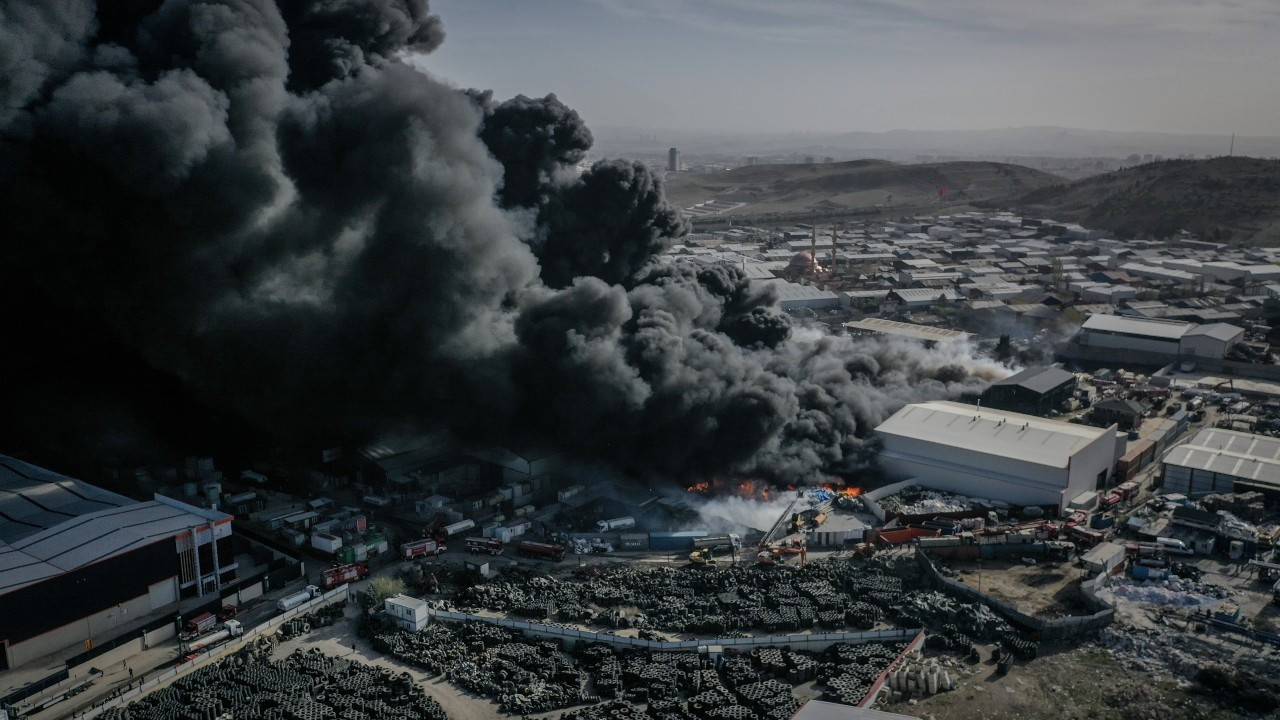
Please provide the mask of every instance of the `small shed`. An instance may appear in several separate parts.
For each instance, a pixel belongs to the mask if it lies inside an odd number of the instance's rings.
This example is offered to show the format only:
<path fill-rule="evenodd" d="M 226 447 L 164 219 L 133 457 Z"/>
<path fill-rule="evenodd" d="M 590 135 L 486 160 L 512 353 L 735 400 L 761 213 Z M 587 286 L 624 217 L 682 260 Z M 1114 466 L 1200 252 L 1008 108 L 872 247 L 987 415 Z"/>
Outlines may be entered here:
<path fill-rule="evenodd" d="M 1108 542 L 1101 542 L 1084 554 L 1081 559 L 1089 571 L 1095 573 L 1103 572 L 1114 573 L 1125 564 L 1126 550 L 1124 545 Z"/>

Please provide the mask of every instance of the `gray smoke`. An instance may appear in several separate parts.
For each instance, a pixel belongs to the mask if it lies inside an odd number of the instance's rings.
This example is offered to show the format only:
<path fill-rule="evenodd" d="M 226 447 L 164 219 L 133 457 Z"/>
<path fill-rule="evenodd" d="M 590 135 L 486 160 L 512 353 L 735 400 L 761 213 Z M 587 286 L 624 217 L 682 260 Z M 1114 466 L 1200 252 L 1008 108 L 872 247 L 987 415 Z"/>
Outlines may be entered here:
<path fill-rule="evenodd" d="M 235 410 L 283 440 L 363 439 L 387 431 L 446 427 L 464 439 L 556 447 L 637 475 L 753 472 L 803 481 L 820 468 L 856 464 L 866 432 L 903 401 L 976 391 L 1000 370 L 975 363 L 965 347 L 929 352 L 907 344 L 839 339 L 793 324 L 734 269 L 659 265 L 654 259 L 686 226 L 643 165 L 606 160 L 578 176 L 571 170 L 590 147 L 590 132 L 553 96 L 494 104 L 485 93 L 457 91 L 400 61 L 404 52 L 427 52 L 441 42 L 443 30 L 423 0 L 113 2 L 12 0 L 0 6 L 0 209 L 7 222 L 0 250 L 3 279 L 30 301 L 10 310 L 24 327 L 48 326 L 55 306 L 107 331 L 147 366 L 175 374 L 206 403 Z"/>

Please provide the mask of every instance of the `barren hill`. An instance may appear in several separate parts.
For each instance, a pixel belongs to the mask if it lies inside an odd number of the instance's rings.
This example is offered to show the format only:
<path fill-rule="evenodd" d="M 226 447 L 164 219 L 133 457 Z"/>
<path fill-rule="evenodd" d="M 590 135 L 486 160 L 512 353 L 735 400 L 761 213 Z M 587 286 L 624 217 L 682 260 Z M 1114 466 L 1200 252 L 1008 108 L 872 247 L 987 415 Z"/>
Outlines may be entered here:
<path fill-rule="evenodd" d="M 1121 238 L 1164 238 L 1184 229 L 1200 234 L 1204 239 L 1249 244 L 1267 244 L 1280 241 L 1280 161 L 1240 157 L 1223 157 L 1205 160 L 1174 160 L 1150 163 L 1069 183 L 1043 188 L 993 205 L 1007 206 L 1028 215 L 1078 222 L 1084 225 L 1109 230 Z"/>
<path fill-rule="evenodd" d="M 742 166 L 726 172 L 682 175 L 668 180 L 665 191 L 669 199 L 685 208 L 713 201 L 722 208 L 741 202 L 745 205 L 721 213 L 729 215 L 871 207 L 876 205 L 925 204 L 942 199 L 948 202 L 965 202 L 1018 195 L 1061 181 L 1058 177 L 1025 167 L 991 162 L 956 162 L 904 165 L 878 160 L 861 160 L 842 163 L 766 165 Z"/>

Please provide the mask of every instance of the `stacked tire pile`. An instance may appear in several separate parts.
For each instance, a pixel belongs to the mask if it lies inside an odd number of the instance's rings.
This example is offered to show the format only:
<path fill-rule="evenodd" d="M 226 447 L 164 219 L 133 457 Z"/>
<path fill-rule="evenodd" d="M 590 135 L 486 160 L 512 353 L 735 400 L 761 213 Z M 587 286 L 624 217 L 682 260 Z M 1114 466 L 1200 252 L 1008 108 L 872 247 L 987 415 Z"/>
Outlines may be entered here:
<path fill-rule="evenodd" d="M 447 717 L 437 702 L 423 693 L 407 674 L 397 675 L 387 670 L 322 655 L 316 649 L 306 653 L 298 651 L 281 661 L 273 662 L 261 651 L 248 648 L 214 665 L 200 669 L 125 707 L 109 709 L 98 717 L 114 720 L 212 720 L 224 716 L 270 720 L 332 720 L 340 717 L 349 720 L 443 720 Z"/>
<path fill-rule="evenodd" d="M 566 657 L 555 642 L 534 639 L 496 626 L 483 623 L 452 624 L 436 623 L 420 633 L 400 631 L 384 633 L 375 637 L 374 648 L 432 674 L 443 674 L 456 686 L 496 702 L 502 711 L 517 715 L 545 712 L 595 700 L 584 692 L 585 676 L 572 659 Z"/>
<path fill-rule="evenodd" d="M 757 716 L 765 720 L 786 720 L 794 715 L 800 704 L 791 693 L 791 686 L 778 680 L 770 679 L 737 688 L 737 692 L 744 705 L 752 709 Z"/>
<path fill-rule="evenodd" d="M 342 601 L 322 607 L 308 614 L 294 618 L 281 625 L 278 632 L 282 641 L 286 641 L 306 634 L 316 629 L 333 625 L 342 620 L 345 615 L 346 601 Z"/>
<path fill-rule="evenodd" d="M 560 720 L 654 720 L 630 703 L 619 701 L 614 701 L 605 704 L 576 710 L 562 714 Z"/>
<path fill-rule="evenodd" d="M 905 644 L 866 643 L 857 645 L 839 644 L 831 646 L 823 655 L 817 674 L 818 683 L 826 687 L 824 700 L 856 706 L 864 698 L 880 675 L 903 651 Z"/>
<path fill-rule="evenodd" d="M 584 581 L 561 581 L 542 576 L 501 580 L 475 585 L 455 594 L 453 605 L 467 610 L 484 609 L 541 619 L 553 617 L 564 622 L 616 625 L 616 613 L 600 611 L 621 607 L 636 607 L 645 615 L 645 627 L 676 633 L 723 634 L 754 631 L 787 632 L 819 626 L 836 629 L 846 626 L 866 629 L 883 620 L 887 611 L 903 604 L 903 579 L 893 573 L 910 571 L 914 564 L 898 567 L 877 559 L 851 561 L 817 562 L 801 566 L 776 566 L 766 571 L 752 567 L 732 567 L 718 570 L 620 565 L 602 570 L 599 575 Z M 924 616 L 908 613 L 914 621 Z"/>

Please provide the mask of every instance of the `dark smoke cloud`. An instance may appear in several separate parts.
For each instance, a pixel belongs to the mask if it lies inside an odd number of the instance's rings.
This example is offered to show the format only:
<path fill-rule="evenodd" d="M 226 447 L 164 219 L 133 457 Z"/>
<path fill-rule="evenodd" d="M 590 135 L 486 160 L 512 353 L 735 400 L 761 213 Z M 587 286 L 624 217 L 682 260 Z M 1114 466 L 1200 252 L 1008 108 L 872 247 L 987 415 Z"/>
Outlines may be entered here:
<path fill-rule="evenodd" d="M 660 264 L 654 257 L 687 227 L 643 165 L 606 160 L 577 175 L 591 138 L 579 117 L 552 96 L 493 104 L 485 93 L 458 91 L 400 62 L 400 54 L 438 46 L 443 31 L 423 0 L 336 0 L 320 3 L 243 0 L 102 3 L 11 0 L 0 8 L 3 117 L 0 127 L 0 210 L 7 222 L 0 248 L 0 283 L 9 302 L 1 311 L 30 368 L 41 367 L 40 352 L 76 346 L 57 323 L 109 336 L 114 352 L 131 353 L 141 371 L 164 373 L 209 407 L 230 409 L 281 441 L 365 440 L 383 432 L 445 427 L 467 440 L 556 447 L 640 475 L 749 471 L 801 480 L 819 469 L 856 463 L 867 430 L 907 399 L 971 392 L 999 370 L 975 364 L 964 347 L 927 353 L 914 346 L 852 341 L 791 324 L 766 286 L 750 284 L 735 268 Z M 93 383 L 92 348 L 85 348 L 81 383 Z M 112 381 L 121 382 L 123 359 L 114 356 Z M 54 335 L 59 343 L 21 342 Z"/>
<path fill-rule="evenodd" d="M 535 229 L 526 237 L 540 261 L 542 281 L 559 289 L 581 276 L 597 277 L 612 283 L 625 283 L 676 238 L 688 232 L 688 225 L 677 209 L 666 201 L 659 183 L 642 164 L 617 160 L 598 162 L 577 178 L 572 170 L 590 148 L 594 139 L 580 117 L 551 94 L 539 100 L 522 96 L 494 105 L 486 93 L 473 95 L 486 114 L 480 137 L 505 169 L 499 199 L 504 208 L 528 210 L 536 215 Z"/>

